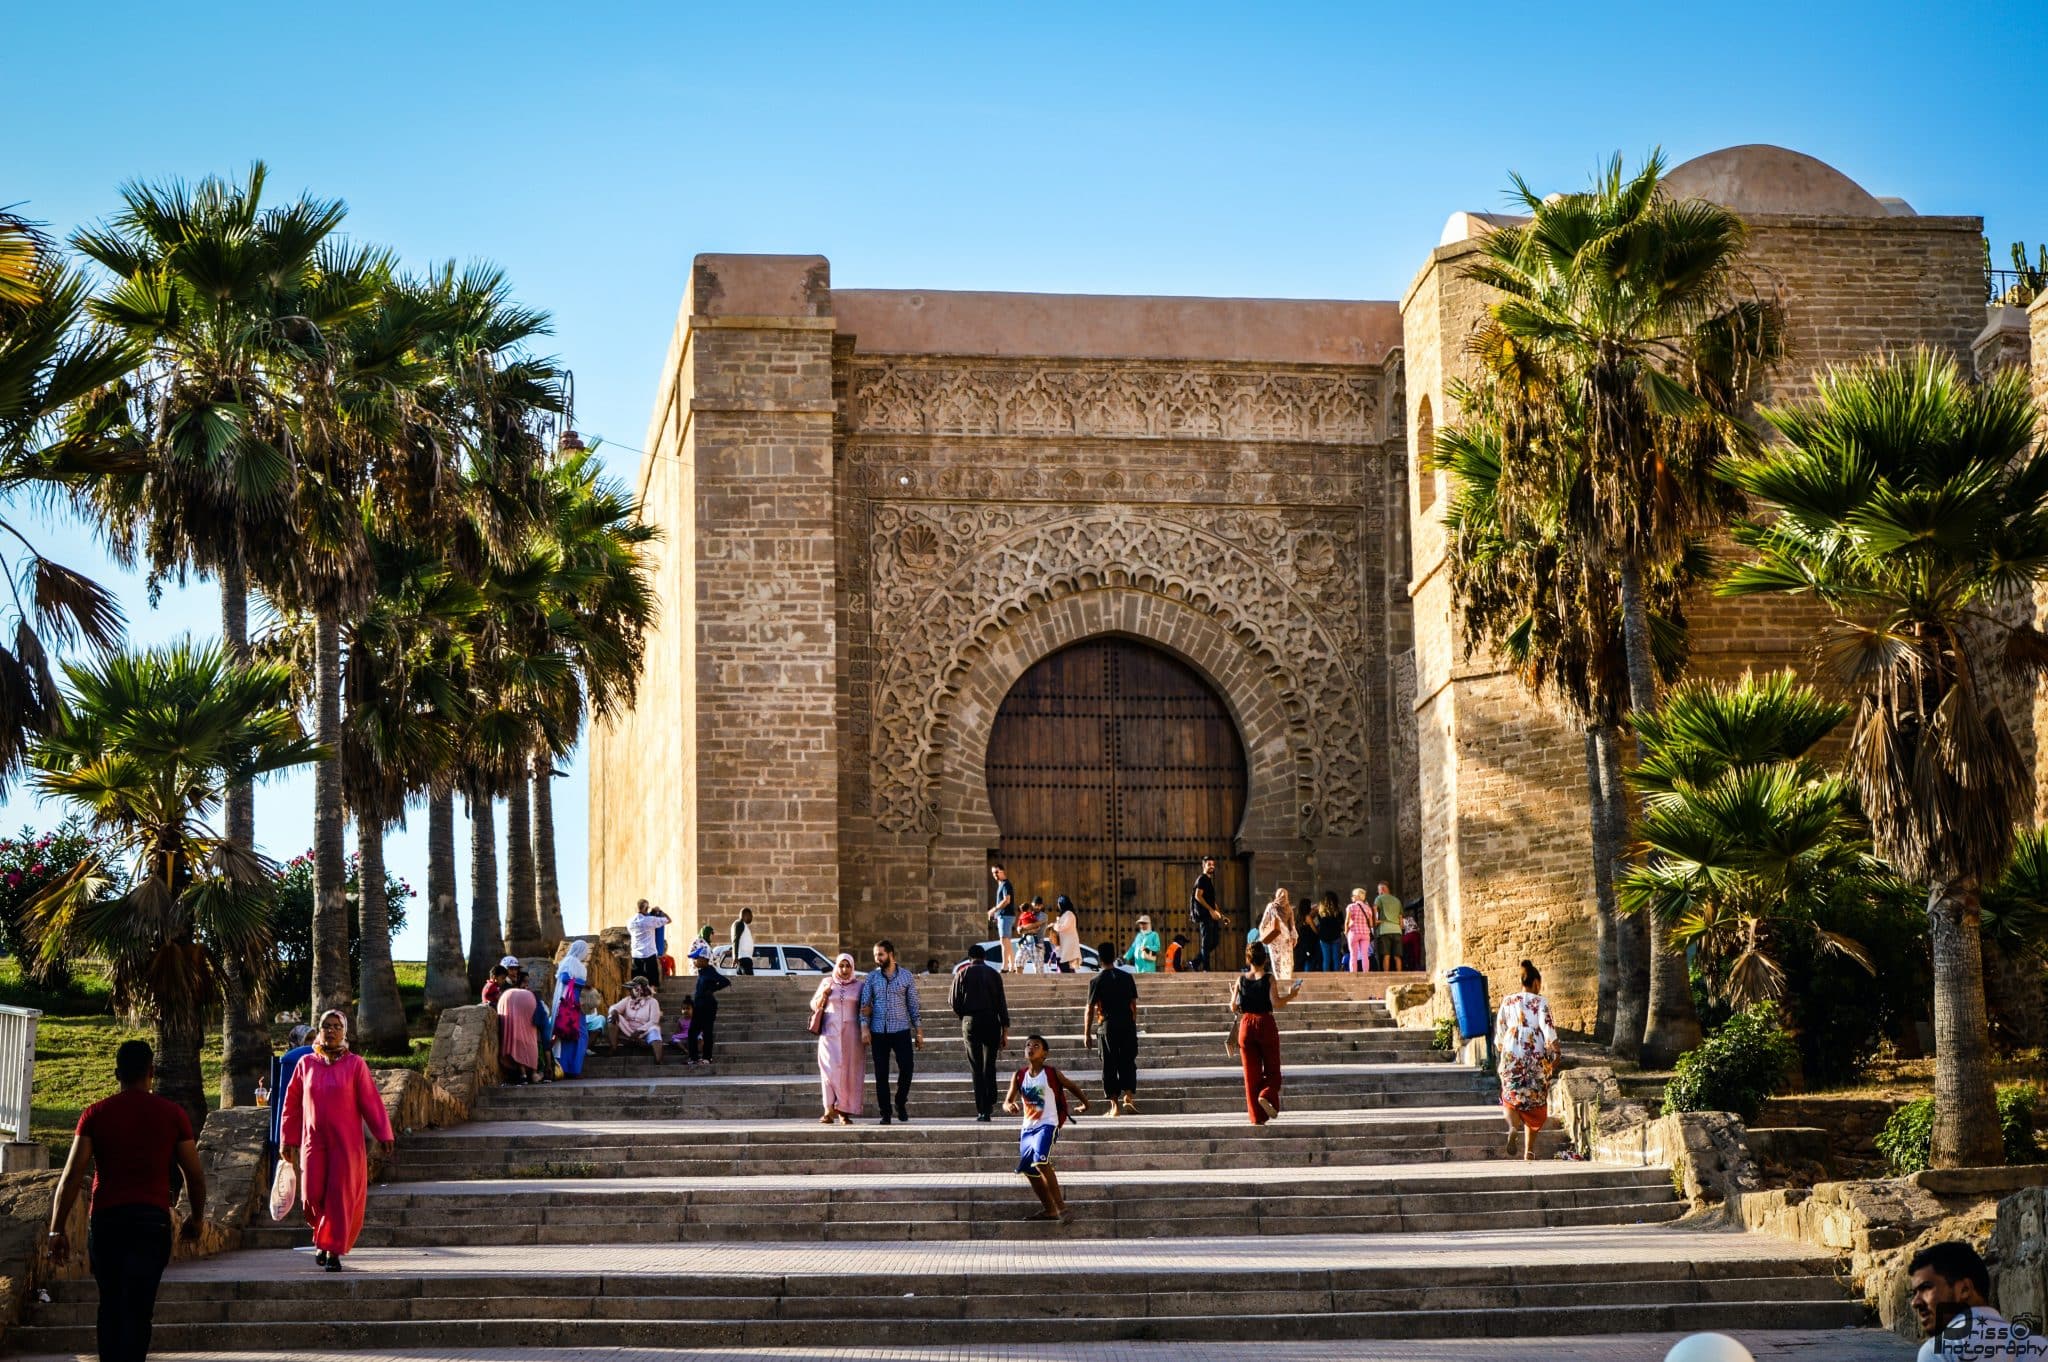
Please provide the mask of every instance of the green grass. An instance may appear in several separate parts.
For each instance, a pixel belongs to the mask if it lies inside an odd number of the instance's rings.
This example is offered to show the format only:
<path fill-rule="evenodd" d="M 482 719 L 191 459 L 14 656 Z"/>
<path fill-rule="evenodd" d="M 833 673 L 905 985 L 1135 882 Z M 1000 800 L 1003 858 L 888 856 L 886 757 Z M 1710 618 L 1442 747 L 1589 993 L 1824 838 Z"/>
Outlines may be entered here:
<path fill-rule="evenodd" d="M 149 1027 L 132 1027 L 115 1015 L 104 974 L 88 965 L 80 968 L 71 991 L 46 991 L 22 980 L 17 961 L 0 958 L 0 1004 L 36 1008 L 44 1013 L 38 1024 L 31 1138 L 50 1146 L 55 1164 L 64 1159 L 79 1115 L 87 1105 L 113 1093 L 114 1052 L 126 1039 L 153 1039 Z M 374 1067 L 405 1067 L 424 1071 L 432 1042 L 423 1025 L 424 964 L 416 962 L 397 963 L 400 988 L 414 1033 L 409 1054 L 402 1057 L 369 1056 Z M 220 1034 L 216 1025 L 202 1050 L 202 1068 L 209 1109 L 217 1109 L 222 1059 Z M 272 1041 L 281 1051 L 291 1027 L 287 1025 L 272 1026 Z"/>

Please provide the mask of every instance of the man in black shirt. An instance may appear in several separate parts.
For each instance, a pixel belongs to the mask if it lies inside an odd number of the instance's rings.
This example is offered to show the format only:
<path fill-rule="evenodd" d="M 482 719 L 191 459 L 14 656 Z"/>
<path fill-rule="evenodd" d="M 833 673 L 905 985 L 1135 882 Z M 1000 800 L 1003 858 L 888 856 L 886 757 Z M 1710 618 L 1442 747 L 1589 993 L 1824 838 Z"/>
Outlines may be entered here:
<path fill-rule="evenodd" d="M 968 947 L 969 962 L 955 973 L 951 994 L 952 1010 L 960 1017 L 971 1070 L 978 1122 L 990 1122 L 996 1102 L 996 1068 L 998 1052 L 1006 1048 L 1010 1021 L 1001 974 L 987 964 L 984 946 L 975 944 Z"/>
<path fill-rule="evenodd" d="M 1189 916 L 1197 934 L 1197 951 L 1184 967 L 1190 971 L 1211 969 L 1211 956 L 1219 944 L 1221 929 L 1228 922 L 1219 909 L 1214 875 L 1218 862 L 1214 856 L 1203 858 L 1201 871 L 1193 885 Z"/>
<path fill-rule="evenodd" d="M 1104 943 L 1097 956 L 1105 965 L 1091 980 L 1083 1027 L 1087 1045 L 1100 1047 L 1103 1082 L 1110 1116 L 1135 1112 L 1136 1062 L 1138 1037 L 1137 1016 L 1138 994 L 1134 976 L 1116 960 L 1114 943 Z"/>

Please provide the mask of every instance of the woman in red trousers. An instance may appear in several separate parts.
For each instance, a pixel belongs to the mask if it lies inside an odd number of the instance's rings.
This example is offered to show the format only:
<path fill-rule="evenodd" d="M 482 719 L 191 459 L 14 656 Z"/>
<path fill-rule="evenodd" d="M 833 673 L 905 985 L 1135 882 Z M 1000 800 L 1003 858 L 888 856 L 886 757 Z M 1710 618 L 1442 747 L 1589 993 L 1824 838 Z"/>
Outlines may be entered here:
<path fill-rule="evenodd" d="M 312 1227 L 317 1263 L 328 1272 L 341 1270 L 341 1257 L 354 1246 L 364 1220 L 368 1173 L 365 1123 L 388 1154 L 394 1136 L 381 1096 L 365 1062 L 348 1048 L 346 1015 L 332 1008 L 320 1017 L 315 1048 L 298 1064 L 284 1098 L 280 1148 L 297 1172 L 305 1218 Z"/>
<path fill-rule="evenodd" d="M 1303 984 L 1298 980 L 1286 991 L 1275 990 L 1268 949 L 1256 941 L 1247 947 L 1247 972 L 1239 977 L 1232 995 L 1233 1028 L 1229 1041 L 1239 1051 L 1244 1073 L 1248 1111 L 1252 1124 L 1261 1125 L 1277 1116 L 1282 1079 L 1278 1030 L 1273 1013 L 1289 1004 L 1300 992 Z"/>

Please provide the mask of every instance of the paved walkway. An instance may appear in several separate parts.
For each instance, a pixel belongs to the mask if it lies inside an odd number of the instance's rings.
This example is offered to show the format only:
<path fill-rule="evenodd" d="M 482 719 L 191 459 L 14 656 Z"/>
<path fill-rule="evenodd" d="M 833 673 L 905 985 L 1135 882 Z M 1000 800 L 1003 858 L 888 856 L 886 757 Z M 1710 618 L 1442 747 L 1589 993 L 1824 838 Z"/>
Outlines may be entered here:
<path fill-rule="evenodd" d="M 678 1350 L 622 1348 L 320 1352 L 294 1351 L 293 1362 L 812 1362 L 823 1358 L 836 1362 L 1242 1362 L 1251 1355 L 1263 1362 L 1500 1362 L 1660 1362 L 1682 1334 L 1633 1334 L 1584 1339 L 1546 1338 L 1457 1341 L 1399 1340 L 1259 1344 L 1255 1349 L 1241 1342 L 1064 1344 L 1030 1348 L 996 1345 L 936 1349 L 854 1348 L 823 1350 L 809 1347 L 738 1350 Z M 1849 1331 L 1748 1331 L 1736 1335 L 1760 1362 L 1901 1362 L 1914 1356 L 1914 1345 L 1872 1328 Z M 177 1362 L 276 1362 L 274 1353 L 208 1352 L 159 1355 Z M 82 1355 L 22 1357 L 15 1362 L 88 1362 Z"/>
<path fill-rule="evenodd" d="M 952 1276 L 1022 1272 L 1090 1274 L 1133 1272 L 1308 1271 L 1402 1266 L 1424 1281 L 1432 1270 L 1527 1265 L 1531 1251 L 1528 1231 L 1500 1229 L 1421 1236 L 1403 1233 L 1237 1237 L 1186 1237 L 1131 1240 L 1018 1240 L 586 1244 L 538 1264 L 531 1246 L 480 1245 L 358 1249 L 347 1257 L 348 1271 L 358 1276 L 529 1276 L 540 1270 L 565 1276 Z M 1549 1261 L 1577 1263 L 1688 1263 L 1813 1259 L 1814 1250 L 1791 1241 L 1755 1233 L 1648 1226 L 1595 1226 L 1545 1229 L 1540 1250 Z M 172 1264 L 166 1282 L 310 1280 L 311 1249 L 253 1250 Z"/>

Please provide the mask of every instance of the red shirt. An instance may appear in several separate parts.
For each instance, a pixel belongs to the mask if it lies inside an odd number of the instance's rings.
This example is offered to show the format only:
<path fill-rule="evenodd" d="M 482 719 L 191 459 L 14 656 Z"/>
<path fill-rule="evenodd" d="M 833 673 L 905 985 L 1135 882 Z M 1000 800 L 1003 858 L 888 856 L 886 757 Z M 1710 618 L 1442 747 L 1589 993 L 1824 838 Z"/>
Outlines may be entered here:
<path fill-rule="evenodd" d="M 125 1205 L 151 1205 L 168 1211 L 171 1207 L 170 1174 L 178 1143 L 195 1139 L 188 1115 L 179 1105 L 141 1089 L 123 1091 L 90 1106 L 80 1115 L 75 1132 L 92 1140 L 94 1167 L 90 1206 L 93 1212 Z"/>

